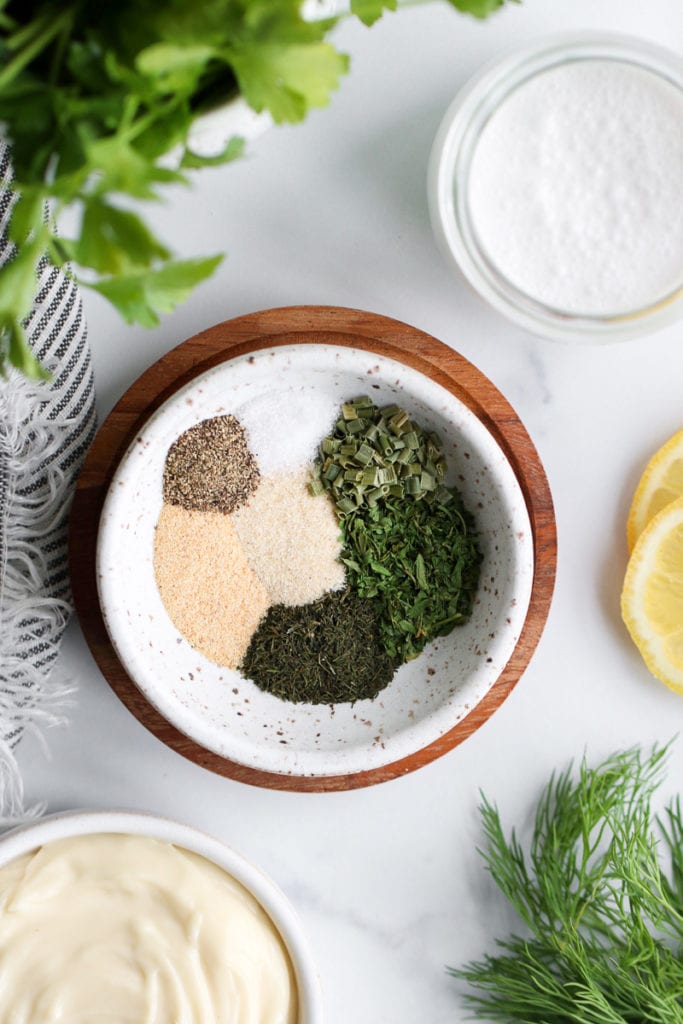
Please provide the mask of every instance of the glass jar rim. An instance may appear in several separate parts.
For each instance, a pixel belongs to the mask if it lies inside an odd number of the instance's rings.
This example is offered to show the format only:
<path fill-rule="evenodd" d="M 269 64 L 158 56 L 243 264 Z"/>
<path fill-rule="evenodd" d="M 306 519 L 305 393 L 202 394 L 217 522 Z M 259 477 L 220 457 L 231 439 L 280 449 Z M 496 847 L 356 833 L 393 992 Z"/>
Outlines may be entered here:
<path fill-rule="evenodd" d="M 520 85 L 552 68 L 584 60 L 610 60 L 629 64 L 656 75 L 683 92 L 683 59 L 663 46 L 623 34 L 584 32 L 549 36 L 520 48 L 484 66 L 456 95 L 441 123 L 430 156 L 428 191 L 430 214 L 438 244 L 448 259 L 456 264 L 469 283 L 494 308 L 533 333 L 556 339 L 591 341 L 625 339 L 659 329 L 683 316 L 683 279 L 672 292 L 641 308 L 610 314 L 581 315 L 549 306 L 525 293 L 502 274 L 478 242 L 468 210 L 469 172 L 476 145 L 491 116 Z"/>

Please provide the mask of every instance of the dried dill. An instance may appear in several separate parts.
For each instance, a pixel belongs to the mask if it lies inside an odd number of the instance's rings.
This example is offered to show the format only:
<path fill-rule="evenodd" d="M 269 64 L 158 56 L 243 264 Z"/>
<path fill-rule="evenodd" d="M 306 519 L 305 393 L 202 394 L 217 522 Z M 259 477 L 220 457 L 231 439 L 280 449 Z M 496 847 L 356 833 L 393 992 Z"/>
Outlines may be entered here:
<path fill-rule="evenodd" d="M 349 588 L 330 593 L 310 604 L 294 607 L 279 605 L 271 607 L 254 634 L 240 668 L 244 675 L 261 688 L 284 700 L 301 703 L 329 704 L 372 699 L 390 682 L 398 663 L 386 653 L 379 635 L 377 611 L 373 602 L 365 600 Z"/>

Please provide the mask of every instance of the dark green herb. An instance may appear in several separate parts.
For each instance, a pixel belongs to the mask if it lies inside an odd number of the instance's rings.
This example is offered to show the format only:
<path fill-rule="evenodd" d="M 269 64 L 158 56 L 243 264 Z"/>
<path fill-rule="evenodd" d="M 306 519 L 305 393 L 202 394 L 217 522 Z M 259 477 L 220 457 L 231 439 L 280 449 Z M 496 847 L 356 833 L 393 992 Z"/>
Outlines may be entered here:
<path fill-rule="evenodd" d="M 378 608 L 381 640 L 389 657 L 403 662 L 417 656 L 432 638 L 449 634 L 455 626 L 466 621 L 471 614 L 478 583 L 481 559 L 475 526 L 457 491 L 444 485 L 447 466 L 438 435 L 426 431 L 396 404 L 379 408 L 368 397 L 362 397 L 343 404 L 332 432 L 321 443 L 311 493 L 329 492 L 335 501 L 343 532 L 343 558 L 350 586 Z"/>
<path fill-rule="evenodd" d="M 45 253 L 54 264 L 86 269 L 82 282 L 98 290 L 129 321 L 152 327 L 216 269 L 221 257 L 177 260 L 131 206 L 160 198 L 164 184 L 189 183 L 188 170 L 225 163 L 241 155 L 243 139 L 232 137 L 222 153 L 204 158 L 189 147 L 189 130 L 209 100 L 223 101 L 238 91 L 255 111 L 268 111 L 276 123 L 301 121 L 312 108 L 325 106 L 350 62 L 327 39 L 339 18 L 308 17 L 300 0 L 120 0 L 116 3 L 81 0 L 0 0 L 0 115 L 4 136 L 11 141 L 18 199 L 12 211 L 10 234 L 18 249 L 17 257 L 0 269 L 0 372 L 6 360 L 35 377 L 42 370 L 27 346 L 23 322 L 30 310 L 36 287 L 36 266 Z M 398 0 L 351 0 L 349 14 L 371 25 L 387 9 L 396 9 Z M 450 0 L 456 8 L 482 18 L 502 4 L 504 0 Z M 54 225 L 67 207 L 77 221 L 73 237 L 58 237 Z M 176 170 L 167 167 L 167 154 L 177 151 Z M 46 200 L 51 201 L 54 218 L 44 219 Z"/>
<path fill-rule="evenodd" d="M 284 700 L 317 704 L 351 702 L 375 697 L 390 681 L 397 666 L 387 655 L 379 638 L 377 614 L 372 602 L 364 600 L 347 587 L 344 591 L 332 592 L 310 604 L 296 607 L 274 606 L 269 610 L 252 638 L 240 670 L 261 688 Z"/>
<path fill-rule="evenodd" d="M 612 756 L 594 769 L 582 762 L 576 781 L 571 770 L 551 778 L 539 802 L 530 843 L 524 845 L 514 831 L 506 839 L 497 809 L 485 800 L 481 809 L 487 847 L 483 854 L 488 870 L 525 925 L 524 933 L 499 941 L 497 952 L 451 973 L 473 987 L 465 1001 L 479 1019 L 517 1024 L 679 1024 L 683 1019 L 683 819 L 679 797 L 672 801 L 659 819 L 653 812 L 652 797 L 660 779 L 665 750 L 656 749 L 648 756 L 635 749 Z"/>
<path fill-rule="evenodd" d="M 382 643 L 389 656 L 402 662 L 417 656 L 431 639 L 449 634 L 455 626 L 466 621 L 471 613 L 478 583 L 481 558 L 473 521 L 454 492 L 448 505 L 396 499 L 386 500 L 372 508 L 365 508 L 341 517 L 344 542 L 342 560 L 346 566 L 348 582 L 362 597 L 372 599 L 378 610 Z"/>

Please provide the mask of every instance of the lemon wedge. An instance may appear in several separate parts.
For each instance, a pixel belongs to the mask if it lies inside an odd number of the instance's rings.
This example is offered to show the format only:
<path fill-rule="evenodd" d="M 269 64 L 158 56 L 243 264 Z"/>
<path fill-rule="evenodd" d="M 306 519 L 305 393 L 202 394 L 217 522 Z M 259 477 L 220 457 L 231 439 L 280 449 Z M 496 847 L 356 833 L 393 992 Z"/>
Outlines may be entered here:
<path fill-rule="evenodd" d="M 622 617 L 647 666 L 655 676 L 676 692 L 683 694 L 683 497 L 671 502 L 650 521 L 637 540 L 629 561 L 621 597 Z"/>
<path fill-rule="evenodd" d="M 638 538 L 650 521 L 667 505 L 683 495 L 683 429 L 672 437 L 652 456 L 645 469 L 637 487 L 633 500 L 627 522 L 627 538 L 629 550 L 632 550 Z"/>

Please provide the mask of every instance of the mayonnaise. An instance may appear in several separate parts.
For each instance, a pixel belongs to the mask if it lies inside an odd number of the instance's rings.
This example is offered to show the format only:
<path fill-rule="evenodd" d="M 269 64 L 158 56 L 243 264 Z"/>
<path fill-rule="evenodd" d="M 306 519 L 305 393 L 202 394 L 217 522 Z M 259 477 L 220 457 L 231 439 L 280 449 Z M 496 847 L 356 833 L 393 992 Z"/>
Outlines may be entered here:
<path fill-rule="evenodd" d="M 295 1024 L 297 1017 L 296 989 L 291 964 L 274 923 L 248 891 L 229 874 L 202 857 L 162 841 L 135 835 L 99 834 L 58 840 L 0 867 L 0 1021 L 15 1024 L 219 1024 Z"/>

